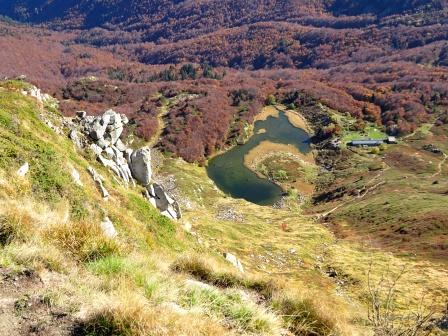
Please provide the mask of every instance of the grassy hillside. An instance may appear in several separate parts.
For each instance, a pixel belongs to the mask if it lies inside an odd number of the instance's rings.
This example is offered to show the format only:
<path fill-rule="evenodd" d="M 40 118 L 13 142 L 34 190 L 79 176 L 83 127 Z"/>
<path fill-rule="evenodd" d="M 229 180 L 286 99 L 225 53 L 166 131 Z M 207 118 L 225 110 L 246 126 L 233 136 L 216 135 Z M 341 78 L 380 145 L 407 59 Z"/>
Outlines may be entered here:
<path fill-rule="evenodd" d="M 409 271 L 397 285 L 397 314 L 406 313 L 417 308 L 423 292 L 434 301 L 434 310 L 441 313 L 447 292 L 445 265 L 409 257 L 399 257 L 365 245 L 338 240 L 326 227 L 299 213 L 259 206 L 226 197 L 208 179 L 204 168 L 189 164 L 179 159 L 166 159 L 157 180 L 175 180 L 173 193 L 181 204 L 185 218 L 175 223 L 162 216 L 142 197 L 140 188 L 127 188 L 119 184 L 108 171 L 94 161 L 88 152 L 78 152 L 64 134 L 59 135 L 44 124 L 43 119 L 63 129 L 63 120 L 54 107 L 21 94 L 26 82 L 0 82 L 0 308 L 0 329 L 11 335 L 274 335 L 370 335 L 373 329 L 367 317 L 369 299 L 366 275 L 370 269 L 373 280 L 399 274 L 405 264 Z M 103 200 L 86 170 L 90 164 L 105 178 L 104 185 L 112 195 L 107 202 Z M 246 273 L 239 273 L 223 259 L 221 252 L 231 252 L 241 260 Z M 119 234 L 116 238 L 107 238 L 99 225 L 106 215 L 110 218 Z M 15 173 L 26 161 L 31 170 L 22 178 Z M 76 184 L 71 175 L 73 167 L 79 172 L 83 186 Z"/>

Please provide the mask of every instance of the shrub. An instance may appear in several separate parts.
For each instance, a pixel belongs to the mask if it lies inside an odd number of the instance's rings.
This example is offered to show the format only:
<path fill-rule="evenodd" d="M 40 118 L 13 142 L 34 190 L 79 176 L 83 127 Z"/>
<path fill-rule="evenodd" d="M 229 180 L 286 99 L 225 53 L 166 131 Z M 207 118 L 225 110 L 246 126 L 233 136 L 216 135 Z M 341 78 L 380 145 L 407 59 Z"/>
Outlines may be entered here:
<path fill-rule="evenodd" d="M 418 308 L 418 309 L 406 315 L 401 314 L 396 304 L 397 298 L 397 285 L 399 281 L 405 273 L 405 268 L 394 278 L 388 279 L 382 276 L 378 282 L 374 282 L 371 277 L 371 269 L 369 269 L 368 278 L 368 319 L 372 326 L 374 331 L 374 336 L 426 336 L 432 334 L 434 327 L 434 321 L 433 317 L 435 313 L 433 307 L 427 307 L 423 306 L 423 297 Z"/>
<path fill-rule="evenodd" d="M 271 94 L 272 95 L 268 95 L 267 99 L 266 97 L 266 101 L 265 104 L 268 105 L 275 105 L 277 102 L 275 96 Z"/>

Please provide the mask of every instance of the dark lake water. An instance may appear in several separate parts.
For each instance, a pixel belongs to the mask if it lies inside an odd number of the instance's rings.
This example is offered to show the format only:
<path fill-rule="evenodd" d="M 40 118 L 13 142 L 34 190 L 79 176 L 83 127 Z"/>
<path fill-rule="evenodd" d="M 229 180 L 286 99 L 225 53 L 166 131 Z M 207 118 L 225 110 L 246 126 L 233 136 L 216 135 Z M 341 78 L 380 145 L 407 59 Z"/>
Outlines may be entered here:
<path fill-rule="evenodd" d="M 263 141 L 269 141 L 275 143 L 295 145 L 294 146 L 303 153 L 307 153 L 311 150 L 309 141 L 310 137 L 304 130 L 294 127 L 289 121 L 284 112 L 280 111 L 278 118 L 270 116 L 265 121 L 257 121 L 254 126 L 254 135 L 244 144 L 235 147 L 221 155 L 217 156 L 210 160 L 207 169 L 208 175 L 222 191 L 235 198 L 242 198 L 253 203 L 261 205 L 271 205 L 277 202 L 283 196 L 283 190 L 277 185 L 268 180 L 259 177 L 244 165 L 244 156 Z M 256 134 L 262 129 L 266 129 L 265 133 Z"/>

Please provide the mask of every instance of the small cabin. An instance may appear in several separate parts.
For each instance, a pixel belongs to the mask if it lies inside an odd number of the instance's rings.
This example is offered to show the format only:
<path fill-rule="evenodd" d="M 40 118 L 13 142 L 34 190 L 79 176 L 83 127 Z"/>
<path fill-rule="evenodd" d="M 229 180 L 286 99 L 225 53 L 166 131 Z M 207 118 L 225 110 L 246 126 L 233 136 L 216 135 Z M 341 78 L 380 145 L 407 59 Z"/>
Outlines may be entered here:
<path fill-rule="evenodd" d="M 347 143 L 348 146 L 361 147 L 374 147 L 379 146 L 383 144 L 397 144 L 398 142 L 396 138 L 397 137 L 390 136 L 386 139 L 376 139 L 352 140 L 353 141 Z"/>

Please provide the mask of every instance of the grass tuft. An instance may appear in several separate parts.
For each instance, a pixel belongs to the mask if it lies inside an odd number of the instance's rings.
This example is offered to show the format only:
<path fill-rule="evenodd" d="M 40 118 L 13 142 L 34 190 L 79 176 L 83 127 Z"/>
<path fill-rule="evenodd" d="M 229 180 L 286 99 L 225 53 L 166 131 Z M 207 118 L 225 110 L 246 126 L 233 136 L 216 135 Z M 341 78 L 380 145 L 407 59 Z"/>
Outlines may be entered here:
<path fill-rule="evenodd" d="M 125 261 L 120 257 L 115 255 L 112 255 L 89 262 L 86 267 L 95 274 L 98 275 L 111 275 L 119 273 L 123 271 L 125 267 Z"/>
<path fill-rule="evenodd" d="M 90 222 L 82 221 L 84 222 L 67 223 L 50 227 L 45 233 L 47 240 L 51 242 L 67 253 L 74 257 L 79 261 L 86 262 L 93 261 L 113 255 L 119 254 L 120 249 L 117 242 L 104 236 L 99 226 Z"/>
<path fill-rule="evenodd" d="M 296 335 L 318 336 L 333 335 L 336 328 L 336 322 L 316 309 L 315 303 L 308 299 L 303 300 L 292 297 L 281 297 L 273 300 L 272 304 L 274 309 L 282 316 L 289 331 Z"/>

